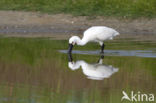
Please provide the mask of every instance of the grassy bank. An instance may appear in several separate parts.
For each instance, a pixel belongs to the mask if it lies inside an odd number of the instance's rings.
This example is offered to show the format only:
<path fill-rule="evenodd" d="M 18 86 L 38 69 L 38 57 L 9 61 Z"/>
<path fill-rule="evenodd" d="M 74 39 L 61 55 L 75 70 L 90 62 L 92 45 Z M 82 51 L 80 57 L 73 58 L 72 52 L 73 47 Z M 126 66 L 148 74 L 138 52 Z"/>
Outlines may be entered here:
<path fill-rule="evenodd" d="M 64 0 L 66 1 L 58 0 L 0 0 L 0 9 L 3 10 L 16 10 L 33 11 L 37 11 L 49 13 L 67 13 L 75 15 L 91 16 L 91 15 L 95 16 L 99 15 L 104 16 L 125 17 L 156 17 L 156 0 Z"/>

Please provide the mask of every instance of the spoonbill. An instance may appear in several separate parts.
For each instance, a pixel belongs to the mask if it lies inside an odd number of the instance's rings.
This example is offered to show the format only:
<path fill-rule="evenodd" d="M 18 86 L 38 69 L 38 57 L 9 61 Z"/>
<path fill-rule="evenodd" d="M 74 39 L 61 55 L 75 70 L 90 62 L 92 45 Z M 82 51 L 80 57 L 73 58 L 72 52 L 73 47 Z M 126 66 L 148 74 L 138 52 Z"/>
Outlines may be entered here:
<path fill-rule="evenodd" d="M 97 80 L 103 80 L 104 78 L 108 78 L 113 74 L 117 72 L 118 72 L 118 68 L 115 68 L 111 65 L 105 65 L 103 64 L 103 60 L 104 56 L 102 55 L 99 60 L 98 63 L 90 64 L 83 60 L 79 60 L 75 62 L 72 60 L 72 55 L 70 54 L 68 54 L 69 61 L 68 62 L 68 66 L 71 70 L 75 70 L 80 68 L 81 66 L 84 75 L 86 75 L 88 79 Z"/>
<path fill-rule="evenodd" d="M 100 44 L 101 48 L 101 53 L 105 52 L 104 51 L 104 48 L 105 46 L 103 42 L 106 40 L 112 40 L 113 38 L 114 37 L 120 34 L 115 30 L 111 28 L 103 26 L 94 26 L 92 27 L 91 27 L 84 31 L 83 36 L 83 37 L 81 40 L 80 37 L 76 36 L 72 36 L 69 40 L 69 44 L 68 53 L 71 53 L 72 51 L 73 46 L 76 44 L 82 46 L 88 43 L 89 42 L 93 41 L 94 42 L 98 42 Z"/>

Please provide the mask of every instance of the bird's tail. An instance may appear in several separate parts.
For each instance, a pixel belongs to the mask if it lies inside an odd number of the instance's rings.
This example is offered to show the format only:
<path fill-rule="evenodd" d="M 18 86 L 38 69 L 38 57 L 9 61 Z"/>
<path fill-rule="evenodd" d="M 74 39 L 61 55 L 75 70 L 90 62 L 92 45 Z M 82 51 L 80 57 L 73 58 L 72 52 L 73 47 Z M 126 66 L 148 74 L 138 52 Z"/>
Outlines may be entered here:
<path fill-rule="evenodd" d="M 118 72 L 119 69 L 118 68 L 114 68 L 113 70 L 114 72 Z"/>

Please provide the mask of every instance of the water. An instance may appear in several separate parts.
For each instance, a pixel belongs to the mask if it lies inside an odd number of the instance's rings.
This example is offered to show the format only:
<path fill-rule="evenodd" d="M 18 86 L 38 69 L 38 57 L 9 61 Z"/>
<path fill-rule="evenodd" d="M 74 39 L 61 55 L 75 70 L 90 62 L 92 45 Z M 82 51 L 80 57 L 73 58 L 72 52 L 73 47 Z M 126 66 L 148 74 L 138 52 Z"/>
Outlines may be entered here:
<path fill-rule="evenodd" d="M 156 52 L 155 52 L 151 50 L 105 50 L 105 51 L 104 55 L 109 56 L 130 56 L 145 57 L 152 58 L 156 58 Z M 95 50 L 97 51 L 87 51 L 73 50 L 72 53 L 75 54 L 85 54 L 92 55 L 96 55 L 100 54 L 100 51 Z M 63 53 L 67 53 L 67 50 L 59 50 L 59 52 Z"/>
<path fill-rule="evenodd" d="M 109 65 L 103 64 L 104 55 L 101 55 L 101 56 L 98 61 L 97 63 L 93 63 L 91 64 L 87 62 L 84 60 L 77 60 L 75 63 L 74 61 L 71 54 L 68 54 L 68 59 L 69 57 L 68 63 L 68 67 L 72 70 L 76 70 L 80 68 L 81 66 L 84 76 L 85 74 L 88 79 L 97 80 L 102 80 L 106 78 L 110 78 L 111 75 L 117 72 L 118 72 L 118 68 L 116 68 L 111 65 Z"/>
<path fill-rule="evenodd" d="M 66 51 L 64 46 L 65 42 L 59 41 L 46 40 L 34 39 L 10 39 L 0 39 L 0 102 L 3 103 L 121 103 L 122 93 L 123 89 L 129 96 L 131 91 L 150 94 L 151 93 L 156 94 L 156 63 L 155 52 L 151 50 L 132 50 L 128 51 L 125 47 L 125 50 L 106 50 L 104 55 L 97 54 L 100 51 L 93 51 L 89 50 L 85 52 L 81 50 L 77 51 L 75 49 L 71 55 L 66 54 Z M 123 103 L 131 103 L 126 100 L 124 100 Z M 61 49 L 64 51 L 57 52 Z"/>

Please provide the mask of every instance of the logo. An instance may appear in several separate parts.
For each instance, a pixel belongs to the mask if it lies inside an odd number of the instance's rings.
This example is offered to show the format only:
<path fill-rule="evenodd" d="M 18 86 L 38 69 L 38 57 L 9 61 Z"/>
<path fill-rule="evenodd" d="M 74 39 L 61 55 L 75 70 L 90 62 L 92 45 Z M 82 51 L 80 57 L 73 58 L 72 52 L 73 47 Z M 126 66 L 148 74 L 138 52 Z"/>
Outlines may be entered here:
<path fill-rule="evenodd" d="M 131 91 L 129 96 L 125 91 L 122 91 L 123 97 L 122 96 L 121 101 L 126 100 L 131 101 L 135 101 L 133 102 L 137 101 L 135 102 L 140 101 L 147 101 L 151 102 L 154 101 L 154 94 L 148 94 L 142 93 L 139 91 L 136 93 L 133 92 L 135 91 Z"/>

